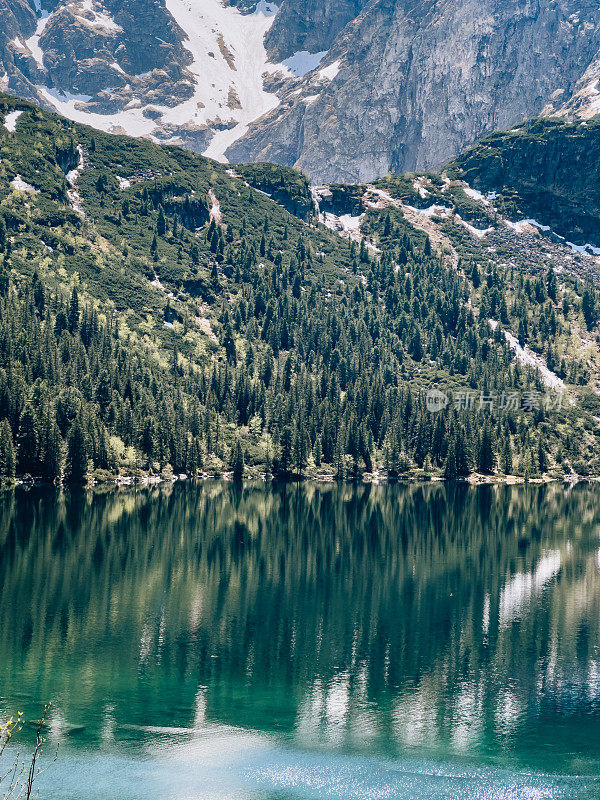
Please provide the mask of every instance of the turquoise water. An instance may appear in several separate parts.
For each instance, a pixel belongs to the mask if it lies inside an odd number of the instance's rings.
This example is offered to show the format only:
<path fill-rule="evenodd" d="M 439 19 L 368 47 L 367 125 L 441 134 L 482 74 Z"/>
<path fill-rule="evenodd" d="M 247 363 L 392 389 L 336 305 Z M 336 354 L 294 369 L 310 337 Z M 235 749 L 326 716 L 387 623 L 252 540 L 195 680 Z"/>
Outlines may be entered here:
<path fill-rule="evenodd" d="M 18 491 L 0 498 L 0 713 L 23 711 L 28 722 L 20 738 L 31 744 L 33 725 L 45 701 L 54 701 L 48 717 L 45 772 L 39 780 L 40 798 L 151 800 L 272 800 L 297 799 L 516 800 L 600 798 L 600 493 L 595 488 L 531 487 L 270 487 L 211 483 L 150 490 L 64 495 L 46 490 Z"/>

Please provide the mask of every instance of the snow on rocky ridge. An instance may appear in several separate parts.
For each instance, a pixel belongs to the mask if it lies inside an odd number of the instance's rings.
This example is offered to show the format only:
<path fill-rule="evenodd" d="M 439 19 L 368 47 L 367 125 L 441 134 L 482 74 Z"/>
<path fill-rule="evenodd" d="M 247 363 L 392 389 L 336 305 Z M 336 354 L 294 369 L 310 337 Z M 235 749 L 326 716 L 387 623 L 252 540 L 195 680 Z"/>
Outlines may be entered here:
<path fill-rule="evenodd" d="M 159 71 L 132 75 L 127 63 L 117 56 L 113 62 L 109 56 L 103 68 L 114 71 L 122 86 L 107 86 L 93 95 L 83 94 L 77 85 L 60 89 L 48 76 L 43 80 L 46 39 L 57 14 L 69 12 L 76 25 L 99 32 L 118 54 L 118 43 L 127 40 L 127 31 L 122 28 L 120 13 L 115 13 L 117 21 L 109 12 L 110 5 L 99 0 L 63 0 L 51 13 L 43 9 L 43 0 L 37 4 L 38 25 L 35 34 L 19 45 L 20 49 L 28 50 L 38 69 L 37 91 L 47 104 L 74 121 L 91 125 L 103 131 L 146 137 L 156 141 L 187 145 L 215 159 L 224 161 L 227 148 L 246 133 L 251 123 L 274 109 L 280 103 L 274 87 L 285 81 L 297 80 L 307 72 L 317 69 L 325 53 L 300 52 L 280 64 L 269 63 L 264 40 L 279 9 L 275 3 L 259 0 L 253 13 L 244 13 L 224 0 L 165 0 L 164 17 L 174 34 L 176 43 L 183 32 L 179 47 L 183 66 L 179 73 L 190 96 L 177 102 L 177 94 L 162 93 L 158 103 L 148 81 L 165 79 Z M 148 32 L 148 38 L 166 42 Z"/>
<path fill-rule="evenodd" d="M 79 157 L 77 167 L 68 172 L 66 176 L 66 180 L 70 187 L 67 191 L 68 198 L 74 210 L 83 217 L 86 217 L 81 196 L 76 186 L 80 175 L 85 167 L 85 162 L 84 153 L 80 144 L 77 148 Z"/>
<path fill-rule="evenodd" d="M 527 346 L 523 347 L 517 338 L 511 332 L 504 330 L 504 335 L 508 344 L 515 354 L 516 359 L 520 364 L 538 371 L 544 385 L 549 389 L 557 391 L 561 391 L 565 389 L 564 381 L 548 368 L 543 359 L 532 351 Z M 499 324 L 497 320 L 490 319 L 489 324 L 493 331 L 497 329 Z"/>

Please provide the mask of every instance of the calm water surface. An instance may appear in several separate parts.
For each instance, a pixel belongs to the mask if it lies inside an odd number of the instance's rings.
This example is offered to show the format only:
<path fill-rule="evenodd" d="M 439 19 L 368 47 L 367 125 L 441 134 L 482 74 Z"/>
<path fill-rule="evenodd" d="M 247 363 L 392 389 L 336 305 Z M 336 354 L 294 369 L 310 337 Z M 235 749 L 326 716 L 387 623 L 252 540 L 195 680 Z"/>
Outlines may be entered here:
<path fill-rule="evenodd" d="M 40 780 L 41 798 L 63 800 L 396 800 L 598 800 L 600 796 L 600 488 L 533 487 L 287 487 L 282 489 L 216 483 L 80 496 L 25 490 L 0 497 L 0 714 L 23 710 L 28 721 L 37 718 L 44 702 L 53 699 L 47 735 L 60 756 Z"/>

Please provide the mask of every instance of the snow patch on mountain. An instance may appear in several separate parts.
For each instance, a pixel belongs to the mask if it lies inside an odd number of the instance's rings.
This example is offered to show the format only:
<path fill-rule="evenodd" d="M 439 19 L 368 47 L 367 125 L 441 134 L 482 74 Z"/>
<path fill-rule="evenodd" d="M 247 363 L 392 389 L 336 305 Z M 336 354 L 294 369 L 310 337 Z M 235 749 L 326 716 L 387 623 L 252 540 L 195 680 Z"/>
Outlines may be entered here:
<path fill-rule="evenodd" d="M 533 353 L 527 346 L 522 347 L 516 337 L 508 331 L 505 331 L 505 336 L 509 345 L 514 352 L 517 359 L 521 364 L 534 368 L 540 373 L 544 385 L 552 389 L 560 389 L 564 388 L 564 382 L 556 374 L 549 370 L 542 358 Z"/>
<path fill-rule="evenodd" d="M 46 96 L 62 103 L 71 102 L 84 104 L 88 102 L 92 99 L 92 96 L 78 93 L 72 93 L 65 90 L 46 87 L 43 87 Z"/>
<path fill-rule="evenodd" d="M 310 106 L 314 104 L 319 98 L 319 95 L 311 95 L 303 98 L 302 97 L 302 102 L 303 102 L 307 105 L 305 106 Z"/>
<path fill-rule="evenodd" d="M 333 81 L 338 74 L 340 70 L 340 60 L 336 60 L 331 64 L 319 70 L 317 74 L 319 81 Z"/>
<path fill-rule="evenodd" d="M 62 115 L 76 122 L 88 125 L 109 133 L 123 133 L 135 137 L 151 137 L 156 128 L 156 122 L 143 116 L 140 109 L 130 109 L 111 114 L 104 114 L 89 112 L 84 105 L 92 98 L 88 96 L 72 95 L 68 93 L 60 93 L 55 90 L 51 90 L 44 86 L 38 85 L 37 88 L 41 95 Z"/>
<path fill-rule="evenodd" d="M 485 206 L 490 206 L 490 198 L 485 196 L 480 192 L 472 188 L 466 183 L 462 182 L 462 187 L 465 194 L 472 199 L 480 203 Z"/>
<path fill-rule="evenodd" d="M 34 187 L 30 184 L 24 181 L 18 173 L 13 180 L 11 180 L 10 184 L 13 189 L 17 191 L 39 194 L 39 190 Z"/>
<path fill-rule="evenodd" d="M 505 225 L 519 234 L 540 232 L 549 233 L 557 240 L 563 243 L 574 253 L 580 255 L 587 255 L 600 257 L 600 248 L 589 243 L 578 245 L 568 240 L 564 237 L 552 230 L 550 226 L 541 223 L 534 219 L 527 219 L 515 223 L 505 219 Z"/>
<path fill-rule="evenodd" d="M 430 194 L 429 190 L 425 187 L 424 182 L 424 177 L 419 177 L 413 181 L 413 187 L 419 194 L 422 199 L 426 199 Z"/>
<path fill-rule="evenodd" d="M 19 118 L 23 113 L 20 109 L 6 114 L 4 121 L 4 125 L 6 129 L 10 132 L 14 133 L 16 130 L 16 125 Z"/>
<path fill-rule="evenodd" d="M 210 188 L 209 193 L 209 198 L 211 202 L 210 215 L 210 219 L 216 223 L 214 224 L 221 224 L 222 220 L 222 214 L 219 202 L 212 188 Z"/>
<path fill-rule="evenodd" d="M 414 214 L 430 218 L 435 217 L 448 218 L 452 218 L 452 209 L 439 205 L 435 204 L 425 209 L 420 209 L 406 204 L 405 208 Z"/>
<path fill-rule="evenodd" d="M 80 174 L 84 168 L 84 159 L 83 150 L 80 144 L 77 148 L 79 158 L 77 167 L 68 172 L 66 176 L 66 180 L 71 186 L 75 186 L 78 180 Z"/>
<path fill-rule="evenodd" d="M 542 382 L 548 388 L 554 390 L 564 390 L 565 386 L 564 381 L 548 368 L 546 364 L 542 358 L 531 351 L 528 346 L 522 347 L 519 341 L 511 332 L 504 330 L 504 335 L 508 344 L 515 354 L 516 360 L 524 366 L 533 368 L 539 372 Z M 490 326 L 493 331 L 497 329 L 499 324 L 497 320 L 488 320 Z"/>
<path fill-rule="evenodd" d="M 116 23 L 112 17 L 101 10 L 95 9 L 93 0 L 83 0 L 78 4 L 82 13 L 75 14 L 76 18 L 81 22 L 86 25 L 93 28 L 102 28 L 116 33 L 122 31 L 122 28 Z"/>
<path fill-rule="evenodd" d="M 190 122 L 204 126 L 217 118 L 234 122 L 233 126 L 216 133 L 205 153 L 209 157 L 225 161 L 224 153 L 231 144 L 246 133 L 250 124 L 279 105 L 277 95 L 265 91 L 263 76 L 279 68 L 269 63 L 264 44 L 264 38 L 272 23 L 278 7 L 270 3 L 260 3 L 253 14 L 242 15 L 237 8 L 223 6 L 219 0 L 203 0 L 200 5 L 187 0 L 166 0 L 167 9 L 189 38 L 183 43 L 194 59 L 189 69 L 195 80 L 195 90 L 192 98 L 163 113 L 162 121 L 167 124 L 180 125 Z M 239 102 L 239 108 L 231 108 L 230 100 L 232 88 Z"/>
<path fill-rule="evenodd" d="M 516 223 L 509 220 L 505 220 L 505 225 L 519 234 L 535 232 L 536 229 L 545 232 L 550 231 L 550 227 L 542 225 L 533 219 L 527 219 L 516 222 Z"/>
<path fill-rule="evenodd" d="M 489 227 L 485 229 L 479 229 L 470 224 L 466 221 L 459 215 L 455 213 L 455 220 L 471 233 L 471 235 L 478 239 L 482 239 L 495 230 L 495 227 Z"/>
<path fill-rule="evenodd" d="M 40 69 L 44 69 L 43 56 L 43 52 L 39 44 L 39 40 L 42 35 L 50 17 L 50 12 L 40 8 L 38 13 L 39 15 L 35 33 L 29 38 L 25 42 Z"/>
<path fill-rule="evenodd" d="M 66 174 L 66 180 L 71 188 L 67 189 L 67 195 L 72 207 L 76 213 L 85 218 L 85 213 L 81 196 L 76 186 L 78 180 L 85 167 L 84 152 L 80 144 L 77 148 L 79 157 L 77 167 Z"/>
<path fill-rule="evenodd" d="M 360 242 L 362 238 L 360 227 L 365 215 L 354 216 L 347 214 L 339 216 L 329 212 L 325 212 L 320 215 L 320 221 L 328 228 L 343 237 L 355 242 Z"/>

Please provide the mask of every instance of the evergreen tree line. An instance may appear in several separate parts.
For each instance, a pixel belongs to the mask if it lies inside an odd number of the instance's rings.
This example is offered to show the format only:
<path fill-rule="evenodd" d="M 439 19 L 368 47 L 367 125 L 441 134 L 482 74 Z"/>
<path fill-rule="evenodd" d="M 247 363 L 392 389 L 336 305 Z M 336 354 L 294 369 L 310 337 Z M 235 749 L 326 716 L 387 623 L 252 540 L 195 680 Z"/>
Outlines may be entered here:
<path fill-rule="evenodd" d="M 304 475 L 309 465 L 329 469 L 342 478 L 385 466 L 390 476 L 400 476 L 415 468 L 441 472 L 451 479 L 475 471 L 540 474 L 561 458 L 564 445 L 543 408 L 525 416 L 517 410 L 497 415 L 478 409 L 431 414 L 416 381 L 420 364 L 435 359 L 468 386 L 500 392 L 536 385 L 517 365 L 500 331 L 494 333 L 466 307 L 464 279 L 446 268 L 440 259 L 424 253 L 411 254 L 410 272 L 385 271 L 379 262 L 370 268 L 366 287 L 357 284 L 336 298 L 314 286 L 298 292 L 294 289 L 304 261 L 257 270 L 240 287 L 238 303 L 221 305 L 219 334 L 223 357 L 200 368 L 173 349 L 167 368 L 119 334 L 117 319 L 105 319 L 81 301 L 76 287 L 68 299 L 48 291 L 38 276 L 8 286 L 0 302 L 0 474 L 7 479 L 28 475 L 54 481 L 83 482 L 92 469 L 113 472 L 118 468 L 161 470 L 168 465 L 177 473 L 196 475 L 202 470 L 229 469 L 241 477 L 247 464 L 283 475 Z M 383 274 L 393 275 L 381 302 L 372 300 Z M 563 457 L 577 457 L 580 443 L 574 436 Z"/>

